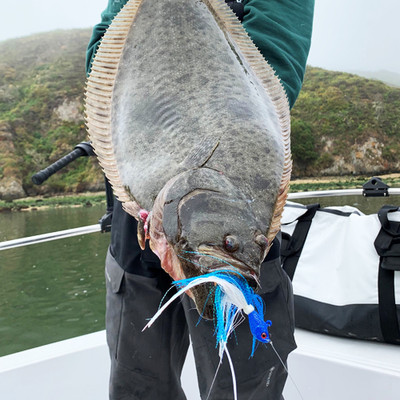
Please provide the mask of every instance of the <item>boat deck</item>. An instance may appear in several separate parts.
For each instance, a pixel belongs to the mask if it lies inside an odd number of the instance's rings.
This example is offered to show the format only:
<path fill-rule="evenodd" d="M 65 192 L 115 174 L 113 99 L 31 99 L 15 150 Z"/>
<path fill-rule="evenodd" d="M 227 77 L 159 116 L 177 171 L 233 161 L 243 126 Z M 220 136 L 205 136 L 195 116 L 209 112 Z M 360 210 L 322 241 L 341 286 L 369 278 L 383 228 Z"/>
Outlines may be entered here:
<path fill-rule="evenodd" d="M 297 330 L 296 335 L 298 349 L 289 357 L 289 368 L 291 376 L 287 383 L 284 394 L 286 400 L 377 400 L 398 400 L 400 391 L 400 346 L 338 338 Z M 108 400 L 108 384 L 109 360 L 104 331 L 103 331 L 13 354 L 0 358 L 0 398 L 10 400 L 20 400 L 28 398 L 32 400 Z M 190 350 L 183 372 L 182 381 L 188 400 L 199 400 L 193 355 Z"/>

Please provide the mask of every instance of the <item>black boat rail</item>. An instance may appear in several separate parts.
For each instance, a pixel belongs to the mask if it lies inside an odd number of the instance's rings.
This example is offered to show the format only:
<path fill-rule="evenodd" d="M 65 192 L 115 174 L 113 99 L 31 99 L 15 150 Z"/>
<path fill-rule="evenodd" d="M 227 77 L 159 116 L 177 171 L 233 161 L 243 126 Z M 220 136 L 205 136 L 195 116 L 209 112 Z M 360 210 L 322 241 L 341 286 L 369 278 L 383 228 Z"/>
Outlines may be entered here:
<path fill-rule="evenodd" d="M 290 193 L 288 195 L 288 200 L 303 199 L 318 197 L 324 197 L 345 196 L 355 196 L 353 195 L 368 197 L 370 196 L 365 195 L 365 189 L 334 189 L 332 190 L 306 191 L 302 192 Z M 400 188 L 389 188 L 386 196 L 393 195 L 400 195 Z"/>

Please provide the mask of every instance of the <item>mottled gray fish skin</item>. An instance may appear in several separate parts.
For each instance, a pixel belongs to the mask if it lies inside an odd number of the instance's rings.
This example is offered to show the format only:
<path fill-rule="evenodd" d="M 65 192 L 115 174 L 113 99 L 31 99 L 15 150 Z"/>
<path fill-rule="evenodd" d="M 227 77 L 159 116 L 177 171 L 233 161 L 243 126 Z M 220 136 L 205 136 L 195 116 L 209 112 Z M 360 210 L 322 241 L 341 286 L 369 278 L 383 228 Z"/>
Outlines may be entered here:
<path fill-rule="evenodd" d="M 150 211 L 156 197 L 167 181 L 181 171 L 183 162 L 204 138 L 212 138 L 218 146 L 205 166 L 223 172 L 243 191 L 257 216 L 263 223 L 263 231 L 267 231 L 281 179 L 283 159 L 282 139 L 273 105 L 248 68 L 240 61 L 204 3 L 192 0 L 162 1 L 146 0 L 139 8 L 137 19 L 129 33 L 119 69 L 114 89 L 112 120 L 114 146 L 123 181 L 140 205 Z"/>
<path fill-rule="evenodd" d="M 130 0 L 127 4 L 133 11 L 122 16 L 132 15 L 132 23 L 126 33 L 117 23 L 105 37 L 87 84 L 87 110 L 89 131 L 100 162 L 124 206 L 139 222 L 139 241 L 142 247 L 145 239 L 150 239 L 150 246 L 159 257 L 163 268 L 175 279 L 194 276 L 218 269 L 228 269 L 243 274 L 254 287 L 269 245 L 267 238 L 272 239 L 279 228 L 280 215 L 286 196 L 291 169 L 287 99 L 276 77 L 253 70 L 269 67 L 260 56 L 223 0 Z M 206 317 L 212 318 L 210 285 L 192 289 L 198 311 Z M 137 216 L 139 209 L 145 209 L 151 213 L 146 222 Z M 113 56 L 122 45 L 119 59 L 114 61 Z M 234 26 L 230 31 L 225 27 L 226 20 Z M 123 45 L 118 35 L 124 36 Z M 243 55 L 250 46 L 249 55 Z"/>

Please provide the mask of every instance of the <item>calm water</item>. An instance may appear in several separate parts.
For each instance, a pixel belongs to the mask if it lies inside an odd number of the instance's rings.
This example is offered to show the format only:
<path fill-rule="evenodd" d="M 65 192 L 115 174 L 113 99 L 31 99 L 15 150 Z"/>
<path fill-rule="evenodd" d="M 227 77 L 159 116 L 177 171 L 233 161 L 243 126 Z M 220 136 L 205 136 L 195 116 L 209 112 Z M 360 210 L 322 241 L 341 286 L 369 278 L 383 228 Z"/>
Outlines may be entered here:
<path fill-rule="evenodd" d="M 0 356 L 60 340 L 104 329 L 104 260 L 110 234 L 93 233 L 86 235 L 4 251 L 0 253 Z M 0 213 L 0 241 L 65 229 L 94 224 L 103 215 L 104 205 L 88 208 L 63 208 L 14 213 Z"/>
<path fill-rule="evenodd" d="M 104 329 L 104 283 L 103 266 L 110 234 L 93 233 L 88 235 L 39 244 L 0 252 L 0 356 L 60 340 Z M 63 208 L 14 213 L 0 213 L 0 241 L 76 227 L 95 224 L 104 213 L 104 205 L 87 208 Z M 352 205 L 367 213 L 377 212 L 383 204 L 400 204 L 400 197 L 366 199 L 359 196 L 349 196 L 340 198 L 318 198 L 302 200 L 304 204 L 319 202 L 322 206 L 333 205 Z"/>

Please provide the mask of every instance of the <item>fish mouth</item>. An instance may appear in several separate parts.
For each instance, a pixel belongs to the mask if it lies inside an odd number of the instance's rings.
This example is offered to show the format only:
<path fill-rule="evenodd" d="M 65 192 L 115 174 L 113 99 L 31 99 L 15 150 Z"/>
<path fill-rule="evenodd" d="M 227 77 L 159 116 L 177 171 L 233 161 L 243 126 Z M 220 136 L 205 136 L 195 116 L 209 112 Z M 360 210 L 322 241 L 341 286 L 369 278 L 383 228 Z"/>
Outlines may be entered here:
<path fill-rule="evenodd" d="M 203 274 L 218 271 L 226 271 L 244 277 L 250 286 L 255 290 L 260 286 L 259 281 L 259 272 L 257 273 L 255 269 L 243 262 L 231 256 L 227 256 L 226 253 L 221 250 L 209 246 L 201 245 L 198 250 L 199 258 L 199 264 Z M 201 265 L 205 262 L 212 265 L 207 265 L 202 268 Z"/>
<path fill-rule="evenodd" d="M 231 256 L 227 256 L 223 251 L 210 246 L 199 246 L 198 251 L 186 252 L 188 257 L 184 257 L 181 261 L 183 271 L 186 278 L 199 277 L 206 274 L 219 271 L 234 274 L 244 278 L 252 289 L 256 291 L 259 286 L 259 273 L 253 268 Z M 216 288 L 216 284 L 212 283 L 206 283 L 193 287 L 190 291 L 198 312 L 201 317 L 212 320 L 214 316 L 214 300 Z"/>

